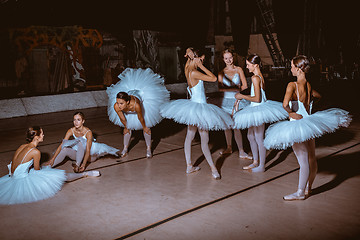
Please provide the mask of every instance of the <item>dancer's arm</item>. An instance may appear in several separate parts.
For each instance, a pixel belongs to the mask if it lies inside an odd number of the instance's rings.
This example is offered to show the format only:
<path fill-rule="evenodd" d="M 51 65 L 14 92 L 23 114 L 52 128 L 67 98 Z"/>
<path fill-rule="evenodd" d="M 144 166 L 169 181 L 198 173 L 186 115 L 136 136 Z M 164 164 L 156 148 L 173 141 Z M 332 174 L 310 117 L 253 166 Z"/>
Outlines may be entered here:
<path fill-rule="evenodd" d="M 58 147 L 53 156 L 50 160 L 48 164 L 51 166 L 53 165 L 55 159 L 60 152 L 62 148 L 62 142 Z M 65 138 L 64 136 L 64 140 L 68 140 L 72 134 L 72 132 L 70 128 L 66 133 Z"/>
<path fill-rule="evenodd" d="M 143 128 L 143 131 L 148 134 L 150 135 L 151 133 L 151 129 L 146 126 L 142 111 L 142 108 L 139 102 L 137 101 L 136 100 L 135 109 L 135 110 L 137 114 L 139 120 Z"/>
<path fill-rule="evenodd" d="M 237 67 L 237 71 L 240 77 L 241 83 L 240 91 L 241 89 L 241 91 L 246 89 L 248 88 L 246 79 L 243 69 L 241 67 Z"/>
<path fill-rule="evenodd" d="M 79 172 L 83 172 L 84 171 L 86 167 L 86 163 L 91 161 L 89 161 L 91 157 L 90 154 L 92 143 L 93 135 L 91 130 L 87 132 L 85 136 L 87 140 L 85 154 L 84 153 L 84 158 L 79 169 Z M 80 142 L 79 144 L 81 144 Z"/>
<path fill-rule="evenodd" d="M 242 93 L 237 93 L 235 96 L 236 99 L 238 100 L 245 99 L 252 102 L 261 102 L 261 90 L 260 83 L 261 79 L 257 76 L 253 76 L 252 79 L 252 84 L 253 82 L 255 96 L 240 94 Z"/>
<path fill-rule="evenodd" d="M 33 165 L 35 170 L 40 170 L 40 162 L 41 154 L 39 150 L 37 149 L 35 149 L 31 151 L 32 156 L 30 155 L 32 157 L 33 161 Z"/>
<path fill-rule="evenodd" d="M 197 80 L 201 80 L 211 82 L 215 82 L 217 79 L 215 75 L 204 66 L 201 59 L 199 58 L 194 58 L 194 61 L 197 61 L 197 64 L 200 69 L 206 73 L 204 74 L 198 71 L 192 71 L 191 74 L 193 78 Z"/>
<path fill-rule="evenodd" d="M 298 114 L 295 112 L 293 112 L 289 105 L 289 103 L 293 95 L 296 90 L 296 87 L 294 82 L 290 82 L 287 87 L 285 95 L 283 101 L 283 108 L 289 113 L 289 117 L 293 119 L 301 119 L 302 117 L 302 115 Z"/>
<path fill-rule="evenodd" d="M 126 118 L 124 114 L 119 108 L 115 102 L 114 107 L 115 112 L 118 114 L 118 115 L 120 119 L 120 120 L 124 126 L 123 134 L 126 134 L 130 132 L 127 128 L 127 122 Z"/>

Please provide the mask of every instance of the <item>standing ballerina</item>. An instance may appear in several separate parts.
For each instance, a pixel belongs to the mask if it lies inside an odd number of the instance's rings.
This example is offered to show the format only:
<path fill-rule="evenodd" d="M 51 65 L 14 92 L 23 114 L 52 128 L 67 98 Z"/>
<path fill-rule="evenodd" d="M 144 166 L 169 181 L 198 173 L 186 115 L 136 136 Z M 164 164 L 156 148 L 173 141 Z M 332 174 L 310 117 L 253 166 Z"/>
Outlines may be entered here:
<path fill-rule="evenodd" d="M 85 177 L 95 177 L 100 176 L 100 171 L 89 171 L 81 173 L 67 173 L 63 170 L 53 169 L 49 166 L 40 167 L 40 161 L 41 153 L 37 148 L 38 144 L 42 142 L 44 138 L 44 133 L 41 127 L 36 126 L 28 128 L 26 135 L 27 144 L 22 144 L 16 151 L 12 160 L 8 166 L 9 174 L 0 178 L 0 204 L 7 204 L 5 205 L 28 203 L 37 201 L 49 198 L 55 195 L 61 188 L 65 181 L 73 181 Z"/>
<path fill-rule="evenodd" d="M 218 73 L 219 90 L 224 92 L 224 96 L 221 107 L 229 114 L 233 115 L 233 111 L 236 100 L 234 95 L 240 90 L 244 90 L 248 88 L 246 78 L 244 72 L 240 66 L 234 66 L 233 53 L 227 49 L 222 53 L 224 63 L 226 64 L 225 68 Z M 234 129 L 234 134 L 235 140 L 237 144 L 239 152 L 239 158 L 253 159 L 244 151 L 241 130 L 237 129 Z M 228 154 L 232 153 L 232 129 L 225 129 L 225 135 L 227 146 L 227 148 L 219 154 Z M 251 103 L 246 100 L 242 100 L 240 104 L 238 104 L 237 108 L 242 108 Z"/>
<path fill-rule="evenodd" d="M 321 136 L 326 133 L 332 132 L 341 126 L 346 127 L 350 124 L 351 118 L 346 110 L 335 108 L 321 111 L 311 114 L 311 110 L 312 98 L 320 98 L 320 94 L 313 90 L 310 84 L 306 79 L 306 73 L 310 70 L 309 61 L 306 56 L 299 55 L 293 58 L 291 62 L 291 71 L 293 76 L 296 76 L 297 82 L 290 82 L 287 87 L 283 102 L 283 107 L 288 113 L 290 121 L 283 121 L 273 124 L 267 129 L 264 144 L 267 149 L 285 149 L 291 145 L 300 165 L 298 189 L 297 192 L 283 197 L 284 200 L 303 200 L 310 194 L 312 185 L 317 172 L 317 163 L 315 155 L 315 138 Z"/>
<path fill-rule="evenodd" d="M 243 167 L 244 170 L 250 170 L 253 172 L 264 172 L 265 168 L 266 150 L 263 143 L 265 128 L 265 123 L 272 123 L 287 118 L 287 113 L 283 108 L 280 102 L 272 101 L 266 99 L 265 90 L 265 82 L 260 69 L 261 58 L 257 55 L 251 55 L 247 57 L 246 64 L 249 71 L 255 75 L 252 76 L 251 95 L 244 95 L 238 92 L 235 97 L 238 101 L 244 99 L 252 102 L 250 104 L 234 114 L 234 129 L 244 129 L 248 128 L 248 132 L 247 136 L 250 143 L 251 150 L 253 155 L 253 163 L 248 166 Z"/>
<path fill-rule="evenodd" d="M 74 168 L 74 172 L 83 172 L 85 169 L 88 162 L 92 162 L 102 156 L 109 154 L 116 156 L 118 156 L 117 153 L 120 150 L 107 145 L 102 143 L 98 143 L 94 141 L 92 131 L 88 128 L 84 126 L 85 118 L 84 114 L 81 112 L 76 112 L 73 116 L 73 121 L 74 127 L 68 129 L 64 138 L 62 142 L 59 146 L 51 159 L 48 163 L 53 167 L 55 167 L 62 162 L 67 157 L 75 161 Z M 74 138 L 70 140 L 71 136 Z"/>
<path fill-rule="evenodd" d="M 162 119 L 160 112 L 160 106 L 169 101 L 169 93 L 164 84 L 164 80 L 160 75 L 156 74 L 150 69 L 137 69 L 127 68 L 119 75 L 120 81 L 115 84 L 107 88 L 107 93 L 109 98 L 108 105 L 108 115 L 111 122 L 124 128 L 123 133 L 124 138 L 123 142 L 124 146 L 120 157 L 124 157 L 128 154 L 128 149 L 131 137 L 132 130 L 138 130 L 143 129 L 143 133 L 147 148 L 146 151 L 146 158 L 152 158 L 151 145 L 151 132 L 150 128 L 159 123 Z"/>
<path fill-rule="evenodd" d="M 186 173 L 192 173 L 201 169 L 197 166 L 193 167 L 191 160 L 191 144 L 197 131 L 199 131 L 202 151 L 211 169 L 213 179 L 220 179 L 220 176 L 212 159 L 211 153 L 208 145 L 209 137 L 208 130 L 223 130 L 231 128 L 232 122 L 230 115 L 225 113 L 221 108 L 211 104 L 207 104 L 204 87 L 204 81 L 212 82 L 216 82 L 216 76 L 207 69 L 203 64 L 204 55 L 199 55 L 198 51 L 188 48 L 186 51 L 187 62 L 185 66 L 185 71 L 188 87 L 188 91 L 191 97 L 190 100 L 186 99 L 180 99 L 172 101 L 164 106 L 161 111 L 162 116 L 173 120 L 179 123 L 188 125 L 187 129 L 187 133 L 184 145 L 185 156 L 187 165 Z M 202 70 L 205 74 L 201 73 L 198 68 Z"/>

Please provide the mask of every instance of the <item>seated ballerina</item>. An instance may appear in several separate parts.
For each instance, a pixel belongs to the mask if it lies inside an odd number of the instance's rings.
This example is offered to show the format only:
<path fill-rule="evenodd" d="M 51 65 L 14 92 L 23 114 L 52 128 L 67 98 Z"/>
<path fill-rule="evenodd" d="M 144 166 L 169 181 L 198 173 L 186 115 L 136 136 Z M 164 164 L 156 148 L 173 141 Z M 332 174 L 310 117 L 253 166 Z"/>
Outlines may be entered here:
<path fill-rule="evenodd" d="M 53 169 L 49 166 L 40 167 L 40 160 L 41 154 L 37 147 L 39 143 L 43 142 L 44 136 L 43 128 L 35 126 L 28 128 L 26 135 L 27 144 L 22 144 L 16 151 L 12 160 L 8 166 L 9 174 L 0 178 L 0 204 L 6 205 L 28 203 L 37 201 L 49 198 L 55 195 L 61 188 L 65 181 L 73 181 L 85 177 L 95 177 L 100 176 L 100 171 L 88 171 L 81 173 L 67 173 L 63 170 Z"/>
<path fill-rule="evenodd" d="M 143 129 L 143 133 L 145 141 L 147 147 L 146 152 L 146 158 L 152 158 L 151 143 L 151 132 L 150 128 L 156 125 L 162 120 L 162 116 L 160 114 L 160 106 L 169 101 L 170 95 L 164 84 L 164 80 L 160 75 L 156 74 L 150 69 L 138 69 L 126 68 L 119 76 L 120 81 L 108 87 L 106 91 L 109 97 L 108 106 L 108 115 L 111 122 L 124 128 L 123 133 L 123 149 L 121 153 L 121 157 L 127 156 L 132 130 L 138 130 Z"/>
<path fill-rule="evenodd" d="M 116 156 L 119 149 L 114 148 L 103 143 L 98 143 L 94 141 L 92 133 L 90 129 L 84 126 L 85 118 L 84 114 L 81 112 L 76 112 L 73 116 L 73 122 L 74 126 L 67 131 L 63 141 L 59 146 L 51 159 L 48 164 L 49 164 L 53 167 L 55 167 L 62 162 L 68 156 L 71 160 L 75 160 L 74 168 L 74 172 L 83 172 L 86 167 L 88 162 L 92 162 L 102 156 L 109 154 Z M 73 139 L 69 140 L 71 136 Z"/>

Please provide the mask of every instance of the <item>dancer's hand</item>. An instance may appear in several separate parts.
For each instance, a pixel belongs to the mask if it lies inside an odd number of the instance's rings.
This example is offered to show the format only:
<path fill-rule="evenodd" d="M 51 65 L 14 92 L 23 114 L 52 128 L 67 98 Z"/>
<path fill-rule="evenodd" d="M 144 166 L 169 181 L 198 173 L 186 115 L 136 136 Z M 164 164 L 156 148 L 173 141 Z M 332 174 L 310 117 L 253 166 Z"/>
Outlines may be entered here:
<path fill-rule="evenodd" d="M 243 99 L 244 97 L 244 95 L 240 93 L 237 93 L 235 96 L 236 99 L 239 100 Z"/>
<path fill-rule="evenodd" d="M 147 135 L 151 135 L 151 132 L 150 128 L 146 127 L 143 128 L 144 133 L 149 134 Z"/>
<path fill-rule="evenodd" d="M 123 131 L 123 135 L 130 133 L 130 130 L 125 127 Z"/>
<path fill-rule="evenodd" d="M 296 113 L 296 112 L 293 112 L 289 113 L 289 116 L 290 118 L 298 120 L 303 118 L 303 116 L 299 114 Z"/>
<path fill-rule="evenodd" d="M 43 164 L 45 166 L 52 166 L 54 162 L 54 158 L 51 158 L 51 159 Z"/>

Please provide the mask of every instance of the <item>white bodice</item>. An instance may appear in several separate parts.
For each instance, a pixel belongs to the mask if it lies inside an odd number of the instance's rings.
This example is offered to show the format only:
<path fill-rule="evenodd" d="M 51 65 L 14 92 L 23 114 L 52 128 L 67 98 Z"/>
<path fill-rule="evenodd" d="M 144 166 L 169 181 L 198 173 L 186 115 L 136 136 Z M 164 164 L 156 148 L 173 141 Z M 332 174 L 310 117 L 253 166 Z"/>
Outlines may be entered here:
<path fill-rule="evenodd" d="M 226 73 L 225 75 L 224 73 L 224 76 L 222 80 L 223 80 L 223 84 L 229 87 L 233 86 L 237 86 L 240 85 L 240 77 L 238 73 L 235 73 L 235 74 L 231 80 Z"/>
<path fill-rule="evenodd" d="M 256 106 L 262 103 L 267 101 L 266 95 L 264 90 L 263 89 L 261 85 L 263 84 L 260 84 L 261 96 L 261 101 L 259 102 L 251 102 L 250 106 Z M 251 86 L 251 92 L 250 94 L 252 97 L 255 96 L 254 87 L 252 83 Z M 259 75 L 260 79 L 262 78 Z"/>
<path fill-rule="evenodd" d="M 206 97 L 205 93 L 204 84 L 202 80 L 199 80 L 198 84 L 191 88 L 188 87 L 187 89 L 189 93 L 191 98 L 190 99 L 191 101 L 199 103 L 207 103 L 206 101 Z"/>

